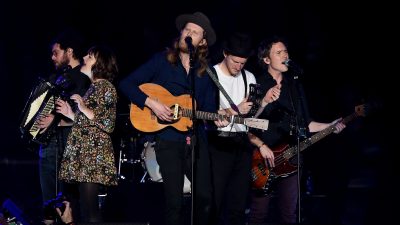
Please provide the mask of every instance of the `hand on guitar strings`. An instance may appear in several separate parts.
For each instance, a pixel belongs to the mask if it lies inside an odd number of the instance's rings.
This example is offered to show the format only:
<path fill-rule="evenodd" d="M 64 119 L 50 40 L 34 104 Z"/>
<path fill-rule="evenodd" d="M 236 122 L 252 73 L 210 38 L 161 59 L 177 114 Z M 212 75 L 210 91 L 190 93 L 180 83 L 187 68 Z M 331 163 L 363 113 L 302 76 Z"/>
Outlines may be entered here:
<path fill-rule="evenodd" d="M 341 132 L 346 126 L 343 122 L 342 124 L 342 118 L 339 118 L 330 123 L 330 127 L 331 125 L 335 125 L 335 129 L 334 133 L 336 133 L 336 134 Z"/>
<path fill-rule="evenodd" d="M 227 120 L 225 119 L 221 120 L 219 119 L 214 121 L 215 125 L 219 128 L 222 128 L 227 126 L 231 123 Z"/>
<path fill-rule="evenodd" d="M 267 165 L 271 168 L 275 167 L 275 165 L 274 160 L 275 160 L 273 151 L 265 144 L 262 144 L 259 148 L 259 150 L 262 156 L 265 160 Z"/>
<path fill-rule="evenodd" d="M 160 120 L 171 122 L 173 118 L 172 116 L 173 114 L 172 110 L 167 106 L 161 103 L 150 98 L 147 98 L 145 102 L 145 105 L 149 107 Z"/>

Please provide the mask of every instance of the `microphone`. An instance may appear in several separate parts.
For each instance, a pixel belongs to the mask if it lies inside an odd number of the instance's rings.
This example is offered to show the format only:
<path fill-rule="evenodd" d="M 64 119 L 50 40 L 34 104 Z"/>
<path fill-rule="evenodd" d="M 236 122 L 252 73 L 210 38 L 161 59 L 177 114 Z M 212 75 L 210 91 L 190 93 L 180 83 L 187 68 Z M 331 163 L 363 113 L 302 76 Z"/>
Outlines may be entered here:
<path fill-rule="evenodd" d="M 290 59 L 287 59 L 281 63 L 285 65 L 288 67 L 290 67 L 290 65 L 289 65 L 292 61 Z"/>
<path fill-rule="evenodd" d="M 187 45 L 189 51 L 192 52 L 193 52 L 194 48 L 194 47 L 192 43 L 192 38 L 190 36 L 186 36 L 188 37 L 185 37 L 185 41 Z"/>
<path fill-rule="evenodd" d="M 287 59 L 281 63 L 292 69 L 296 72 L 300 74 L 303 74 L 303 70 L 299 65 L 295 63 L 291 60 L 290 59 Z"/>

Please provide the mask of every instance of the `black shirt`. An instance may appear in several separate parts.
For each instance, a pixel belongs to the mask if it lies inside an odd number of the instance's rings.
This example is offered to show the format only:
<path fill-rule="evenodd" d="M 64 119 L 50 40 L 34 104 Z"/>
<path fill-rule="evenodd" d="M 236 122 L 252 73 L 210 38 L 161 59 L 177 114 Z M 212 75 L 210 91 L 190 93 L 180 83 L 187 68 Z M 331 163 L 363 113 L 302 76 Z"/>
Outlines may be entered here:
<path fill-rule="evenodd" d="M 264 110 L 260 115 L 259 118 L 269 120 L 269 125 L 268 130 L 264 131 L 256 130 L 251 131 L 258 137 L 262 139 L 262 141 L 270 147 L 273 147 L 279 144 L 292 144 L 296 139 L 296 124 L 308 131 L 308 125 L 311 121 L 302 85 L 289 74 L 283 74 L 283 78 L 281 82 L 281 90 L 280 97 L 275 101 L 267 105 Z M 270 74 L 266 73 L 257 79 L 257 83 L 261 84 L 261 91 L 265 94 L 269 89 L 277 84 Z"/>
<path fill-rule="evenodd" d="M 77 66 L 73 68 L 62 72 L 51 75 L 49 79 L 50 83 L 55 84 L 62 82 L 63 83 L 59 85 L 62 90 L 59 90 L 64 92 L 69 95 L 78 94 L 83 97 L 91 83 L 91 82 L 88 76 L 84 74 L 80 71 L 81 67 L 82 66 Z"/>

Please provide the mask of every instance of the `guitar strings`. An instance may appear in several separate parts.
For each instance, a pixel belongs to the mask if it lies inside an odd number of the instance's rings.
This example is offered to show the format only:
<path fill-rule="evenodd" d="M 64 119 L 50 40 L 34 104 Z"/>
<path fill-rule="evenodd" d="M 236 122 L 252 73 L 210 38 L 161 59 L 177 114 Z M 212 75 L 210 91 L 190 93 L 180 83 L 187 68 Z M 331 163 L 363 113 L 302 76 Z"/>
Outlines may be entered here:
<path fill-rule="evenodd" d="M 256 169 L 252 168 L 252 174 L 256 177 L 254 178 L 259 178 L 261 174 L 263 177 L 265 172 L 258 168 Z M 282 156 L 284 155 L 279 155 L 275 158 L 274 163 L 275 161 L 275 166 L 279 165 L 285 162 L 287 160 Z M 269 167 L 266 163 L 265 161 L 265 166 L 266 170 L 273 170 L 273 168 L 271 169 L 269 169 Z"/>

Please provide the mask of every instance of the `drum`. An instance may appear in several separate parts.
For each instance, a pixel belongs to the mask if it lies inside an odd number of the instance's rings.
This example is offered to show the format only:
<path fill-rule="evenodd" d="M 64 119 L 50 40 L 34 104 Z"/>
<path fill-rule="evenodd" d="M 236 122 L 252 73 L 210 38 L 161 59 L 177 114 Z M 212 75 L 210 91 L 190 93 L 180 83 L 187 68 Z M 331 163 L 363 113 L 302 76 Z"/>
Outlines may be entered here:
<path fill-rule="evenodd" d="M 162 176 L 161 175 L 159 166 L 156 160 L 156 157 L 154 147 L 155 143 L 153 142 L 146 142 L 144 145 L 144 149 L 141 156 L 143 161 L 143 166 L 148 173 L 152 181 L 157 182 L 163 182 Z M 183 193 L 190 193 L 191 191 L 191 183 L 188 179 L 186 175 L 185 174 L 184 180 L 184 184 Z"/>

